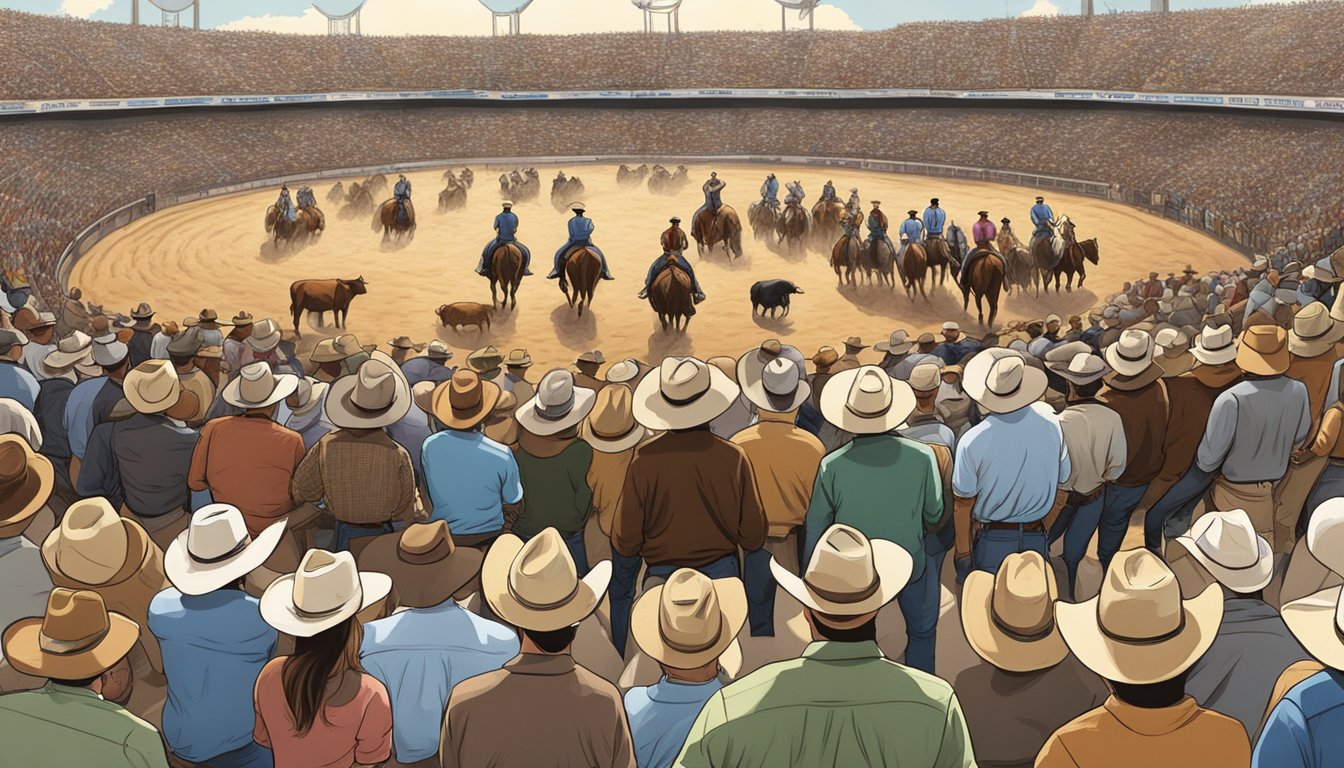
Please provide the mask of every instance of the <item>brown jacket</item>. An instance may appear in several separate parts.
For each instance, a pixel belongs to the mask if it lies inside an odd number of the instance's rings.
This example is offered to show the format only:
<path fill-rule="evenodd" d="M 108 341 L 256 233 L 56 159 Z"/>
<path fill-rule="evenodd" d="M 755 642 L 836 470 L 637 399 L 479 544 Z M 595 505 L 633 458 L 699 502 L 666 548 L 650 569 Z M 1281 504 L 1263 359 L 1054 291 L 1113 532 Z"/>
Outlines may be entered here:
<path fill-rule="evenodd" d="M 391 439 L 383 429 L 361 430 L 339 429 L 324 436 L 306 455 L 295 471 L 291 484 L 291 493 L 296 503 L 326 501 L 331 514 L 337 521 L 365 525 L 401 520 L 412 521 L 420 508 L 411 460 L 405 449 Z"/>
<path fill-rule="evenodd" d="M 1324 409 L 1334 364 L 1344 356 L 1344 343 L 1336 343 L 1332 349 L 1318 356 L 1309 358 L 1292 355 L 1291 360 L 1286 376 L 1302 381 L 1307 390 L 1311 410 L 1313 433 L 1318 426 Z"/>
<path fill-rule="evenodd" d="M 610 536 L 614 519 L 618 510 L 627 472 L 634 455 L 635 448 L 620 453 L 610 454 L 594 451 L 587 476 L 587 480 L 593 494 L 593 503 L 599 527 L 604 535 Z"/>
<path fill-rule="evenodd" d="M 1170 410 L 1168 396 L 1163 380 L 1133 390 L 1125 388 L 1124 378 L 1110 375 L 1106 379 L 1107 384 L 1095 399 L 1119 413 L 1124 424 L 1128 452 L 1126 470 L 1114 483 L 1120 486 L 1129 487 L 1144 485 L 1155 479 L 1163 468 L 1163 453 Z"/>
<path fill-rule="evenodd" d="M 1203 365 L 1185 374 L 1162 380 L 1167 388 L 1170 412 L 1165 434 L 1163 464 L 1159 475 L 1153 482 L 1145 497 L 1154 502 L 1177 482 L 1193 462 L 1214 402 L 1219 394 L 1242 379 L 1242 373 L 1234 362 L 1218 365 Z"/>
<path fill-rule="evenodd" d="M 823 445 L 816 437 L 794 425 L 796 411 L 783 414 L 761 411 L 758 423 L 737 433 L 731 440 L 745 452 L 755 476 L 768 526 L 768 535 L 777 539 L 786 536 L 804 521 L 818 469 L 825 452 Z"/>
<path fill-rule="evenodd" d="M 684 231 L 678 225 L 673 225 L 663 232 L 660 238 L 660 244 L 664 251 L 675 252 L 680 252 L 686 250 L 689 246 L 687 237 Z"/>
<path fill-rule="evenodd" d="M 1200 707 L 1188 696 L 1174 706 L 1154 709 L 1134 707 L 1111 696 L 1103 706 L 1086 713 L 1058 730 L 1047 742 L 1037 758 L 1036 768 L 1133 768 L 1137 766 L 1224 766 L 1231 768 L 1250 765 L 1251 749 L 1245 729 L 1239 721 Z"/>

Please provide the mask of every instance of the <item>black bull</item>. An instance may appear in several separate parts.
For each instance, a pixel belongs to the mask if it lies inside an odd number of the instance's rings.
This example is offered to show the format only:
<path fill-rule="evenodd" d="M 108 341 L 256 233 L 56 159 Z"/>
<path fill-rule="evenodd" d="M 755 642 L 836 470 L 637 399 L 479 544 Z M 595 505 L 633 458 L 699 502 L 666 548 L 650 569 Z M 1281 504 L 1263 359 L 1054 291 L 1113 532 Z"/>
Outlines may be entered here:
<path fill-rule="evenodd" d="M 763 316 L 766 310 L 770 310 L 770 316 L 774 317 L 777 310 L 782 309 L 785 316 L 789 315 L 791 296 L 795 294 L 804 294 L 803 290 L 790 281 L 779 279 L 774 279 L 756 282 L 750 289 L 750 296 L 754 315 L 759 311 Z"/>

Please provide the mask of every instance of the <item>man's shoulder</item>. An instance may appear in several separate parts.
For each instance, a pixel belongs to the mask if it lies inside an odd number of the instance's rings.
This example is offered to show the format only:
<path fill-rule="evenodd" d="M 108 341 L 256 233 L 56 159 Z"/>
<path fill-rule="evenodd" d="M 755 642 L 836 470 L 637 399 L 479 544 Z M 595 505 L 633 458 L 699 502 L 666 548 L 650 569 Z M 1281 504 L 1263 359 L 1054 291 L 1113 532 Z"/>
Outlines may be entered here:
<path fill-rule="evenodd" d="M 1327 671 L 1320 671 L 1304 680 L 1289 690 L 1283 699 L 1290 702 L 1300 710 L 1305 718 L 1312 718 L 1344 707 L 1344 687 L 1339 678 Z"/>

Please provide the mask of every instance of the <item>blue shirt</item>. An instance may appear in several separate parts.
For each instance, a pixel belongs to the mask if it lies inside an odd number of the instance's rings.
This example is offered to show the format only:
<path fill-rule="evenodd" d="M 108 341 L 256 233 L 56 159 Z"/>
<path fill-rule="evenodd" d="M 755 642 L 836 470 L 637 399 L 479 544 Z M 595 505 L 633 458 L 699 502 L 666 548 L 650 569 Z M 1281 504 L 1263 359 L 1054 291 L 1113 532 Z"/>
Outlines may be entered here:
<path fill-rule="evenodd" d="M 189 762 L 202 762 L 251 744 L 254 725 L 253 688 L 259 673 L 275 652 L 278 634 L 260 618 L 259 600 L 235 589 L 224 589 L 198 596 L 187 596 L 170 587 L 155 595 L 148 608 L 148 628 L 160 642 L 167 685 L 167 697 L 162 716 L 162 733 L 175 754 Z"/>
<path fill-rule="evenodd" d="M 105 375 L 79 382 L 71 392 L 67 400 L 64 415 L 64 423 L 69 439 L 69 443 L 72 455 L 78 457 L 82 460 L 85 454 L 87 442 L 94 425 L 94 417 L 93 410 L 94 402 L 103 387 L 109 380 Z"/>
<path fill-rule="evenodd" d="M 624 699 L 637 765 L 641 768 L 667 768 L 673 764 L 703 706 L 712 696 L 724 687 L 718 677 L 702 683 L 674 682 L 665 676 L 652 686 L 632 688 L 626 692 Z"/>
<path fill-rule="evenodd" d="M 399 180 L 394 187 L 394 196 L 398 198 L 409 198 L 411 193 L 411 184 L 406 180 Z"/>
<path fill-rule="evenodd" d="M 568 231 L 570 241 L 575 243 L 582 242 L 589 240 L 595 228 L 593 221 L 585 217 L 576 215 L 568 221 Z"/>
<path fill-rule="evenodd" d="M 401 369 L 411 387 L 423 381 L 430 381 L 440 383 L 451 380 L 456 368 L 444 365 L 442 360 L 438 360 L 427 357 L 415 357 L 402 362 Z"/>
<path fill-rule="evenodd" d="M 514 241 L 518 227 L 518 216 L 511 211 L 504 211 L 496 216 L 494 222 L 494 227 L 498 232 L 498 240 L 501 242 Z"/>
<path fill-rule="evenodd" d="M 928 234 L 933 235 L 942 233 L 946 215 L 943 209 L 930 206 L 923 211 L 923 224 Z"/>
<path fill-rule="evenodd" d="M 365 625 L 360 655 L 364 669 L 387 688 L 393 712 L 393 741 L 398 761 L 404 764 L 429 758 L 438 751 L 444 714 L 451 689 L 464 679 L 499 669 L 519 653 L 520 645 L 515 633 L 507 627 L 473 614 L 450 599 L 435 607 L 406 610 Z"/>
<path fill-rule="evenodd" d="M 1055 218 L 1050 207 L 1044 203 L 1038 203 L 1031 208 L 1030 215 L 1031 220 L 1038 230 L 1045 228 L 1047 223 Z"/>
<path fill-rule="evenodd" d="M 503 504 L 518 504 L 524 498 L 519 470 L 511 450 L 475 431 L 446 430 L 432 435 L 424 442 L 422 450 L 422 467 L 425 482 L 434 508 L 430 516 L 432 520 L 445 519 L 454 534 L 459 536 L 499 532 L 504 525 Z"/>
<path fill-rule="evenodd" d="M 778 178 L 768 178 L 764 184 L 764 192 L 763 196 L 768 199 L 773 199 L 777 197 L 779 186 Z"/>
<path fill-rule="evenodd" d="M 983 420 L 964 434 L 957 444 L 952 480 L 954 495 L 963 498 L 976 498 L 972 513 L 975 521 L 1026 524 L 1042 519 L 1052 507 L 1059 484 L 1066 482 L 1071 474 L 1071 464 L 1057 416 L 1049 406 L 1038 402 L 1008 414 L 987 414 Z"/>
<path fill-rule="evenodd" d="M 406 450 L 411 460 L 417 484 L 421 484 L 422 472 L 422 462 L 421 449 L 425 440 L 432 434 L 431 421 L 432 417 L 417 407 L 412 407 L 399 421 L 386 427 L 385 431 L 392 440 Z"/>
<path fill-rule="evenodd" d="M 899 228 L 899 232 L 902 239 L 912 243 L 922 241 L 923 233 L 923 225 L 919 220 L 915 219 L 907 218 L 901 224 Z"/>
<path fill-rule="evenodd" d="M 967 355 L 978 351 L 981 345 L 965 337 L 955 342 L 942 342 L 933 349 L 931 354 L 939 358 L 947 365 L 956 364 Z"/>
<path fill-rule="evenodd" d="M 1252 761 L 1253 768 L 1322 768 L 1339 765 L 1344 751 L 1344 672 L 1328 669 L 1314 675 L 1291 689 L 1272 710 L 1255 746 Z"/>
<path fill-rule="evenodd" d="M 5 360 L 0 362 L 0 397 L 12 398 L 22 404 L 31 414 L 35 409 L 35 405 L 39 390 L 39 384 L 36 378 L 31 373 L 14 362 Z"/>

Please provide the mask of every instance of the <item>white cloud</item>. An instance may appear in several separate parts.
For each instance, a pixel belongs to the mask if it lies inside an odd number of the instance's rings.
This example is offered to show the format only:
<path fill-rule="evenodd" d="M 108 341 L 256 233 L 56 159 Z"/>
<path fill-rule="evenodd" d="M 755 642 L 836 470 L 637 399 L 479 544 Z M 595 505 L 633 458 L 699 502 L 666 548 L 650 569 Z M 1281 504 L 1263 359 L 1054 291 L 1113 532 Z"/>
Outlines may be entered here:
<path fill-rule="evenodd" d="M 83 18 L 88 18 L 112 5 L 113 0 L 63 0 L 61 4 L 61 11 L 68 15 Z"/>
<path fill-rule="evenodd" d="M 1031 17 L 1054 16 L 1059 14 L 1059 8 L 1049 0 L 1037 0 L 1032 6 L 1020 15 L 1024 17 Z"/>

